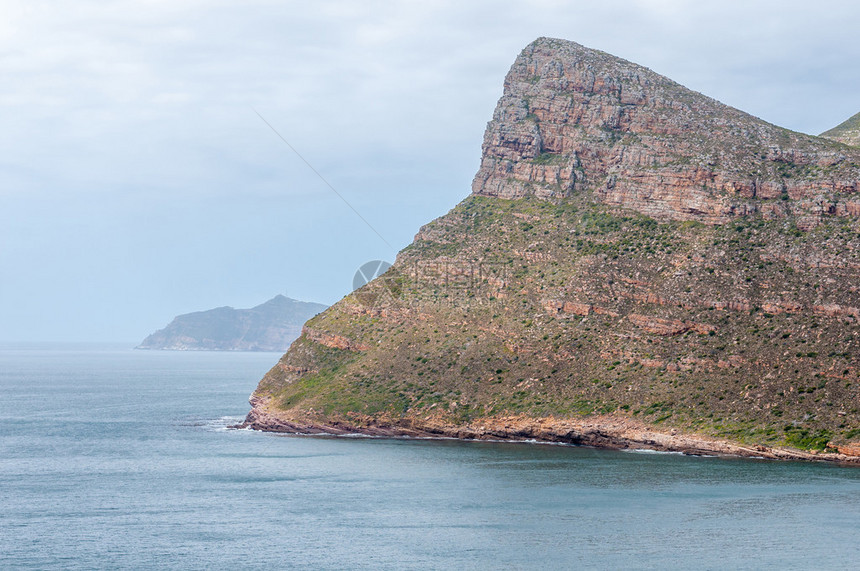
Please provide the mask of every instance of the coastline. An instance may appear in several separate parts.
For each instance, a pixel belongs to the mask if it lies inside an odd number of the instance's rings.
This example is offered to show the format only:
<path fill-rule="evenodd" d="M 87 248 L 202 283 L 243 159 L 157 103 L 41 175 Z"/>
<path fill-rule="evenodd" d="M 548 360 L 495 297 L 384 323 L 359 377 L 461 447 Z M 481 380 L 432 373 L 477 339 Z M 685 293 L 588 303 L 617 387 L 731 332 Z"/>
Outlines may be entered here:
<path fill-rule="evenodd" d="M 252 409 L 238 428 L 248 428 L 253 430 L 301 435 L 342 435 L 359 434 L 378 437 L 442 438 L 475 441 L 509 441 L 565 444 L 615 450 L 649 450 L 699 456 L 736 457 L 773 460 L 826 462 L 860 467 L 860 455 L 837 452 L 815 452 L 762 445 L 746 445 L 723 439 L 671 429 L 664 431 L 628 417 L 605 415 L 576 418 L 534 418 L 525 416 L 483 417 L 461 424 L 455 424 L 437 415 L 395 417 L 390 415 L 375 416 L 355 414 L 340 418 L 294 417 L 282 411 L 273 411 L 267 399 L 254 396 L 251 400 Z"/>

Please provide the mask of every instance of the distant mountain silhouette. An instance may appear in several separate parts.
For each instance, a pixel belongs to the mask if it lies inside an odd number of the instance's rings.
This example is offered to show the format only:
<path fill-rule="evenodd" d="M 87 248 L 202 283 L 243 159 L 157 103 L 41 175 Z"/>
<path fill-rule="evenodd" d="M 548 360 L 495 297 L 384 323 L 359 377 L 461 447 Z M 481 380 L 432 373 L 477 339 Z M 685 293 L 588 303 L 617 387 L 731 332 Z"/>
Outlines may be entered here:
<path fill-rule="evenodd" d="M 300 335 L 303 323 L 326 308 L 323 304 L 299 301 L 278 294 L 273 299 L 250 309 L 236 309 L 226 306 L 209 310 L 179 315 L 167 326 L 148 336 L 137 348 L 142 349 L 236 351 L 284 351 Z"/>

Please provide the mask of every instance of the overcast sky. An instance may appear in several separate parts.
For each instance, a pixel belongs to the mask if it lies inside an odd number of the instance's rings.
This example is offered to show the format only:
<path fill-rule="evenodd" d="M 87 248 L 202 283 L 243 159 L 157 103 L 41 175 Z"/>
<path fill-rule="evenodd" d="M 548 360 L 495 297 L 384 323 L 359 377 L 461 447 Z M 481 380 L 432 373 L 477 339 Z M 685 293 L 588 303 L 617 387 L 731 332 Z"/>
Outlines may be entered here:
<path fill-rule="evenodd" d="M 281 293 L 303 300 L 333 303 L 349 292 L 355 270 L 366 260 L 393 258 L 423 224 L 444 213 L 466 196 L 479 163 L 482 134 L 502 89 L 503 78 L 520 49 L 539 36 L 565 38 L 635 61 L 694 89 L 777 124 L 802 132 L 818 134 L 860 111 L 860 3 L 819 1 L 680 1 L 425 0 L 421 2 L 150 0 L 77 0 L 73 2 L 0 0 L 0 341 L 138 341 L 182 313 L 226 305 L 248 308 Z M 395 247 L 390 249 L 259 119 L 256 109 Z"/>

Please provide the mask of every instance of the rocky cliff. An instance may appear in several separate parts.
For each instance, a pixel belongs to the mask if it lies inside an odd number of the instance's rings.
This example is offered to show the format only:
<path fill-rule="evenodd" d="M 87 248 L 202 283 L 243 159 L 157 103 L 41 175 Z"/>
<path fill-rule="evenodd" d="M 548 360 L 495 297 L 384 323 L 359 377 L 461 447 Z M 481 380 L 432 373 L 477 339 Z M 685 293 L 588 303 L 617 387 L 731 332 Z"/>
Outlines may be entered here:
<path fill-rule="evenodd" d="M 326 305 L 298 301 L 279 295 L 274 298 L 251 309 L 235 309 L 231 307 L 223 307 L 178 316 L 166 327 L 148 336 L 137 348 L 142 349 L 233 351 L 284 351 L 300 335 L 303 322 L 326 309 Z"/>
<path fill-rule="evenodd" d="M 485 134 L 481 164 L 470 196 L 449 213 L 424 227 L 387 273 L 307 322 L 302 335 L 252 394 L 248 425 L 265 430 L 431 434 L 481 438 L 531 438 L 618 447 L 630 446 L 780 457 L 857 460 L 860 437 L 860 259 L 860 148 L 779 128 L 687 89 L 643 67 L 567 41 L 541 38 L 522 51 L 505 80 L 505 90 Z"/>
<path fill-rule="evenodd" d="M 532 195 L 543 198 L 564 198 L 581 191 L 590 191 L 601 203 L 628 208 L 657 219 L 694 220 L 721 225 L 739 216 L 759 214 L 765 217 L 793 215 L 809 226 L 824 215 L 858 215 L 860 204 L 855 195 L 860 189 L 860 170 L 854 153 L 816 138 L 771 125 L 688 89 L 645 68 L 570 42 L 544 39 L 529 46 L 517 60 L 505 80 L 505 90 L 485 134 L 481 167 L 473 183 L 473 194 L 510 199 Z"/>

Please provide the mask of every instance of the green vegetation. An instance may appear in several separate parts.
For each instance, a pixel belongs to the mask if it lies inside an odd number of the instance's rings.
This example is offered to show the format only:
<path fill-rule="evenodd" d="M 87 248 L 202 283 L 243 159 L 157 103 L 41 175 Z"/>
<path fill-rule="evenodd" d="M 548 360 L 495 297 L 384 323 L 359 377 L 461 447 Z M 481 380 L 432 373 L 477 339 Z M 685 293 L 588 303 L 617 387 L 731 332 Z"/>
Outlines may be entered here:
<path fill-rule="evenodd" d="M 570 159 L 563 155 L 555 153 L 544 152 L 539 155 L 532 160 L 533 163 L 541 165 L 562 164 Z"/>
<path fill-rule="evenodd" d="M 856 146 L 860 145 L 860 113 L 858 113 L 836 127 L 821 134 L 822 137 L 829 138 L 849 145 Z"/>
<path fill-rule="evenodd" d="M 335 307 L 311 320 L 308 327 L 359 341 L 373 349 L 357 351 L 329 348 L 304 338 L 288 352 L 286 363 L 307 373 L 292 377 L 276 367 L 261 387 L 277 395 L 281 407 L 327 415 L 370 414 L 416 415 L 439 414 L 461 423 L 478 417 L 517 414 L 564 417 L 612 413 L 743 442 L 823 450 L 829 442 L 849 441 L 860 436 L 860 340 L 856 316 L 829 317 L 812 309 L 837 298 L 845 306 L 860 307 L 860 294 L 849 293 L 851 280 L 836 267 L 808 266 L 829 252 L 860 252 L 860 229 L 855 221 L 831 219 L 809 232 L 798 231 L 794 221 L 750 217 L 722 227 L 692 222 L 663 222 L 574 198 L 558 203 L 530 198 L 507 201 L 472 196 L 424 231 L 433 239 L 419 239 L 400 254 L 397 296 L 377 296 L 381 305 L 358 314 Z M 707 325 L 712 329 L 663 334 L 633 324 L 629 314 Z M 547 299 L 587 304 L 587 315 L 547 309 Z M 787 309 L 770 307 L 781 300 Z"/>

